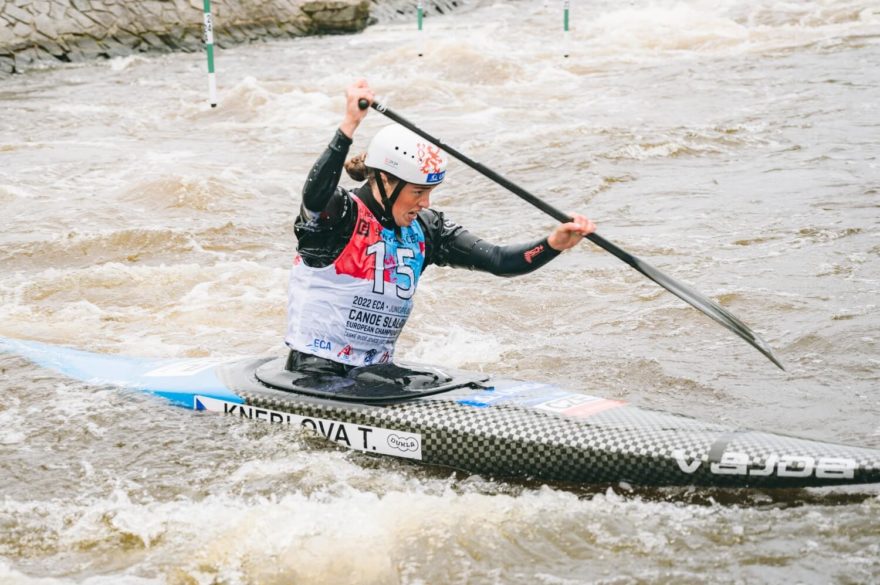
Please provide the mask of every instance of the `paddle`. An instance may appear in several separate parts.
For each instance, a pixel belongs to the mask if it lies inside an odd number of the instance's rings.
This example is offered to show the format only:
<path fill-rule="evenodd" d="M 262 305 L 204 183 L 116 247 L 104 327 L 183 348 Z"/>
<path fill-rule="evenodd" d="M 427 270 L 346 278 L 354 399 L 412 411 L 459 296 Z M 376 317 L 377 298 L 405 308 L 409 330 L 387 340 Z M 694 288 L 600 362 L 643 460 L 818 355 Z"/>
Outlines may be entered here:
<path fill-rule="evenodd" d="M 584 236 L 595 244 L 618 258 L 659 285 L 733 332 L 753 346 L 778 367 L 784 371 L 784 367 L 774 355 L 769 345 L 757 334 L 730 312 L 692 288 L 677 281 L 595 233 Z M 444 150 L 465 164 L 513 193 L 557 220 L 563 223 L 573 221 L 570 216 L 539 198 L 502 176 L 432 136 L 380 103 L 375 102 L 371 104 L 364 98 L 357 103 L 362 110 L 371 106 L 377 111 Z"/>

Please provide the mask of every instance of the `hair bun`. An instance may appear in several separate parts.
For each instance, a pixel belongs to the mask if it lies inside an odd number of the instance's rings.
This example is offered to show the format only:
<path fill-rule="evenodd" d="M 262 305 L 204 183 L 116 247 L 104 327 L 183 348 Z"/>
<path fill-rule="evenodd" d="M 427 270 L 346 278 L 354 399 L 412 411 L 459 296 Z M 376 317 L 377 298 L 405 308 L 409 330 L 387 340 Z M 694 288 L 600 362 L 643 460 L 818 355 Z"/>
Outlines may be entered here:
<path fill-rule="evenodd" d="M 353 157 L 344 163 L 344 167 L 348 175 L 354 180 L 360 182 L 364 181 L 368 178 L 367 168 L 365 164 L 365 161 L 367 153 L 365 152 Z"/>

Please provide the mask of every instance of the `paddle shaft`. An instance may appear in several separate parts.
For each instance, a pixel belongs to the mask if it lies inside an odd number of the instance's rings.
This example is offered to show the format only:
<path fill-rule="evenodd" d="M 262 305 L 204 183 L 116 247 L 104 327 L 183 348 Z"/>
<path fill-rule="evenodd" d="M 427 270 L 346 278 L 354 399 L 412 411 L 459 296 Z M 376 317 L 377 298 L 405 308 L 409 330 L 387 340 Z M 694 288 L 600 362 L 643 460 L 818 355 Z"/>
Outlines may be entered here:
<path fill-rule="evenodd" d="M 499 174 L 478 162 L 471 159 L 454 148 L 423 131 L 402 117 L 377 102 L 373 102 L 372 107 L 390 119 L 412 131 L 454 156 L 467 165 L 549 215 L 558 221 L 565 223 L 573 221 L 572 217 Z M 614 244 L 594 232 L 585 237 L 621 260 L 638 270 L 639 266 L 636 258 Z M 361 110 L 371 106 L 367 100 L 361 99 L 358 104 Z"/>
<path fill-rule="evenodd" d="M 584 237 L 613 255 L 656 283 L 736 334 L 754 347 L 781 369 L 785 369 L 781 363 L 775 356 L 767 343 L 734 315 L 704 295 L 664 274 L 657 269 L 602 237 L 594 232 Z M 361 99 L 358 103 L 361 110 L 371 107 L 385 116 L 447 152 L 465 164 L 513 193 L 557 220 L 564 223 L 572 221 L 572 217 L 499 174 L 432 136 L 380 103 Z"/>

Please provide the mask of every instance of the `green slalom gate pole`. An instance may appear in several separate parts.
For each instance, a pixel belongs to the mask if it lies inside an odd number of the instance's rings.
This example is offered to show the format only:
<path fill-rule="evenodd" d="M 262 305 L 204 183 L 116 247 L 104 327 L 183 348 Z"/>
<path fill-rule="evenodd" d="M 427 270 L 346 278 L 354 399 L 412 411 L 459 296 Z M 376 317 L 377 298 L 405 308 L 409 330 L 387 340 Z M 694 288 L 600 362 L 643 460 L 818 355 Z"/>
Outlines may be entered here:
<path fill-rule="evenodd" d="M 564 0 L 563 7 L 563 32 L 564 54 L 565 59 L 569 57 L 569 44 L 570 34 L 569 30 L 570 12 L 570 0 Z"/>
<path fill-rule="evenodd" d="M 211 5 L 210 0 L 204 0 L 204 32 L 208 69 L 209 93 L 209 100 L 212 108 L 217 107 L 217 94 L 214 59 L 213 21 L 211 11 Z"/>
<path fill-rule="evenodd" d="M 422 57 L 424 53 L 423 30 L 423 19 L 424 15 L 423 0 L 418 0 L 417 7 L 417 17 L 418 37 L 419 49 L 418 56 Z"/>

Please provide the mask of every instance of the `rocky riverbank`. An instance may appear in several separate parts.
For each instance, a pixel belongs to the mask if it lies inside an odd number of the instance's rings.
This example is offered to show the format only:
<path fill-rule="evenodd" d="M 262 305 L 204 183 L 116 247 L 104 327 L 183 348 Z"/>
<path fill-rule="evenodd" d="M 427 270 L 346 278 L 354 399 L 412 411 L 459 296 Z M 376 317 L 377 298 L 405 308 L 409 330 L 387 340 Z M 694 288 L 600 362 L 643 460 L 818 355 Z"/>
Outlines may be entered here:
<path fill-rule="evenodd" d="M 203 0 L 4 0 L 0 0 L 0 77 L 60 62 L 74 62 L 146 52 L 195 51 L 202 49 Z M 390 19 L 415 12 L 416 0 L 214 0 L 212 4 L 215 44 L 220 47 L 266 38 L 285 38 L 309 35 L 359 32 L 371 22 Z M 464 0 L 427 0 L 425 12 L 442 14 L 462 5 Z"/>

